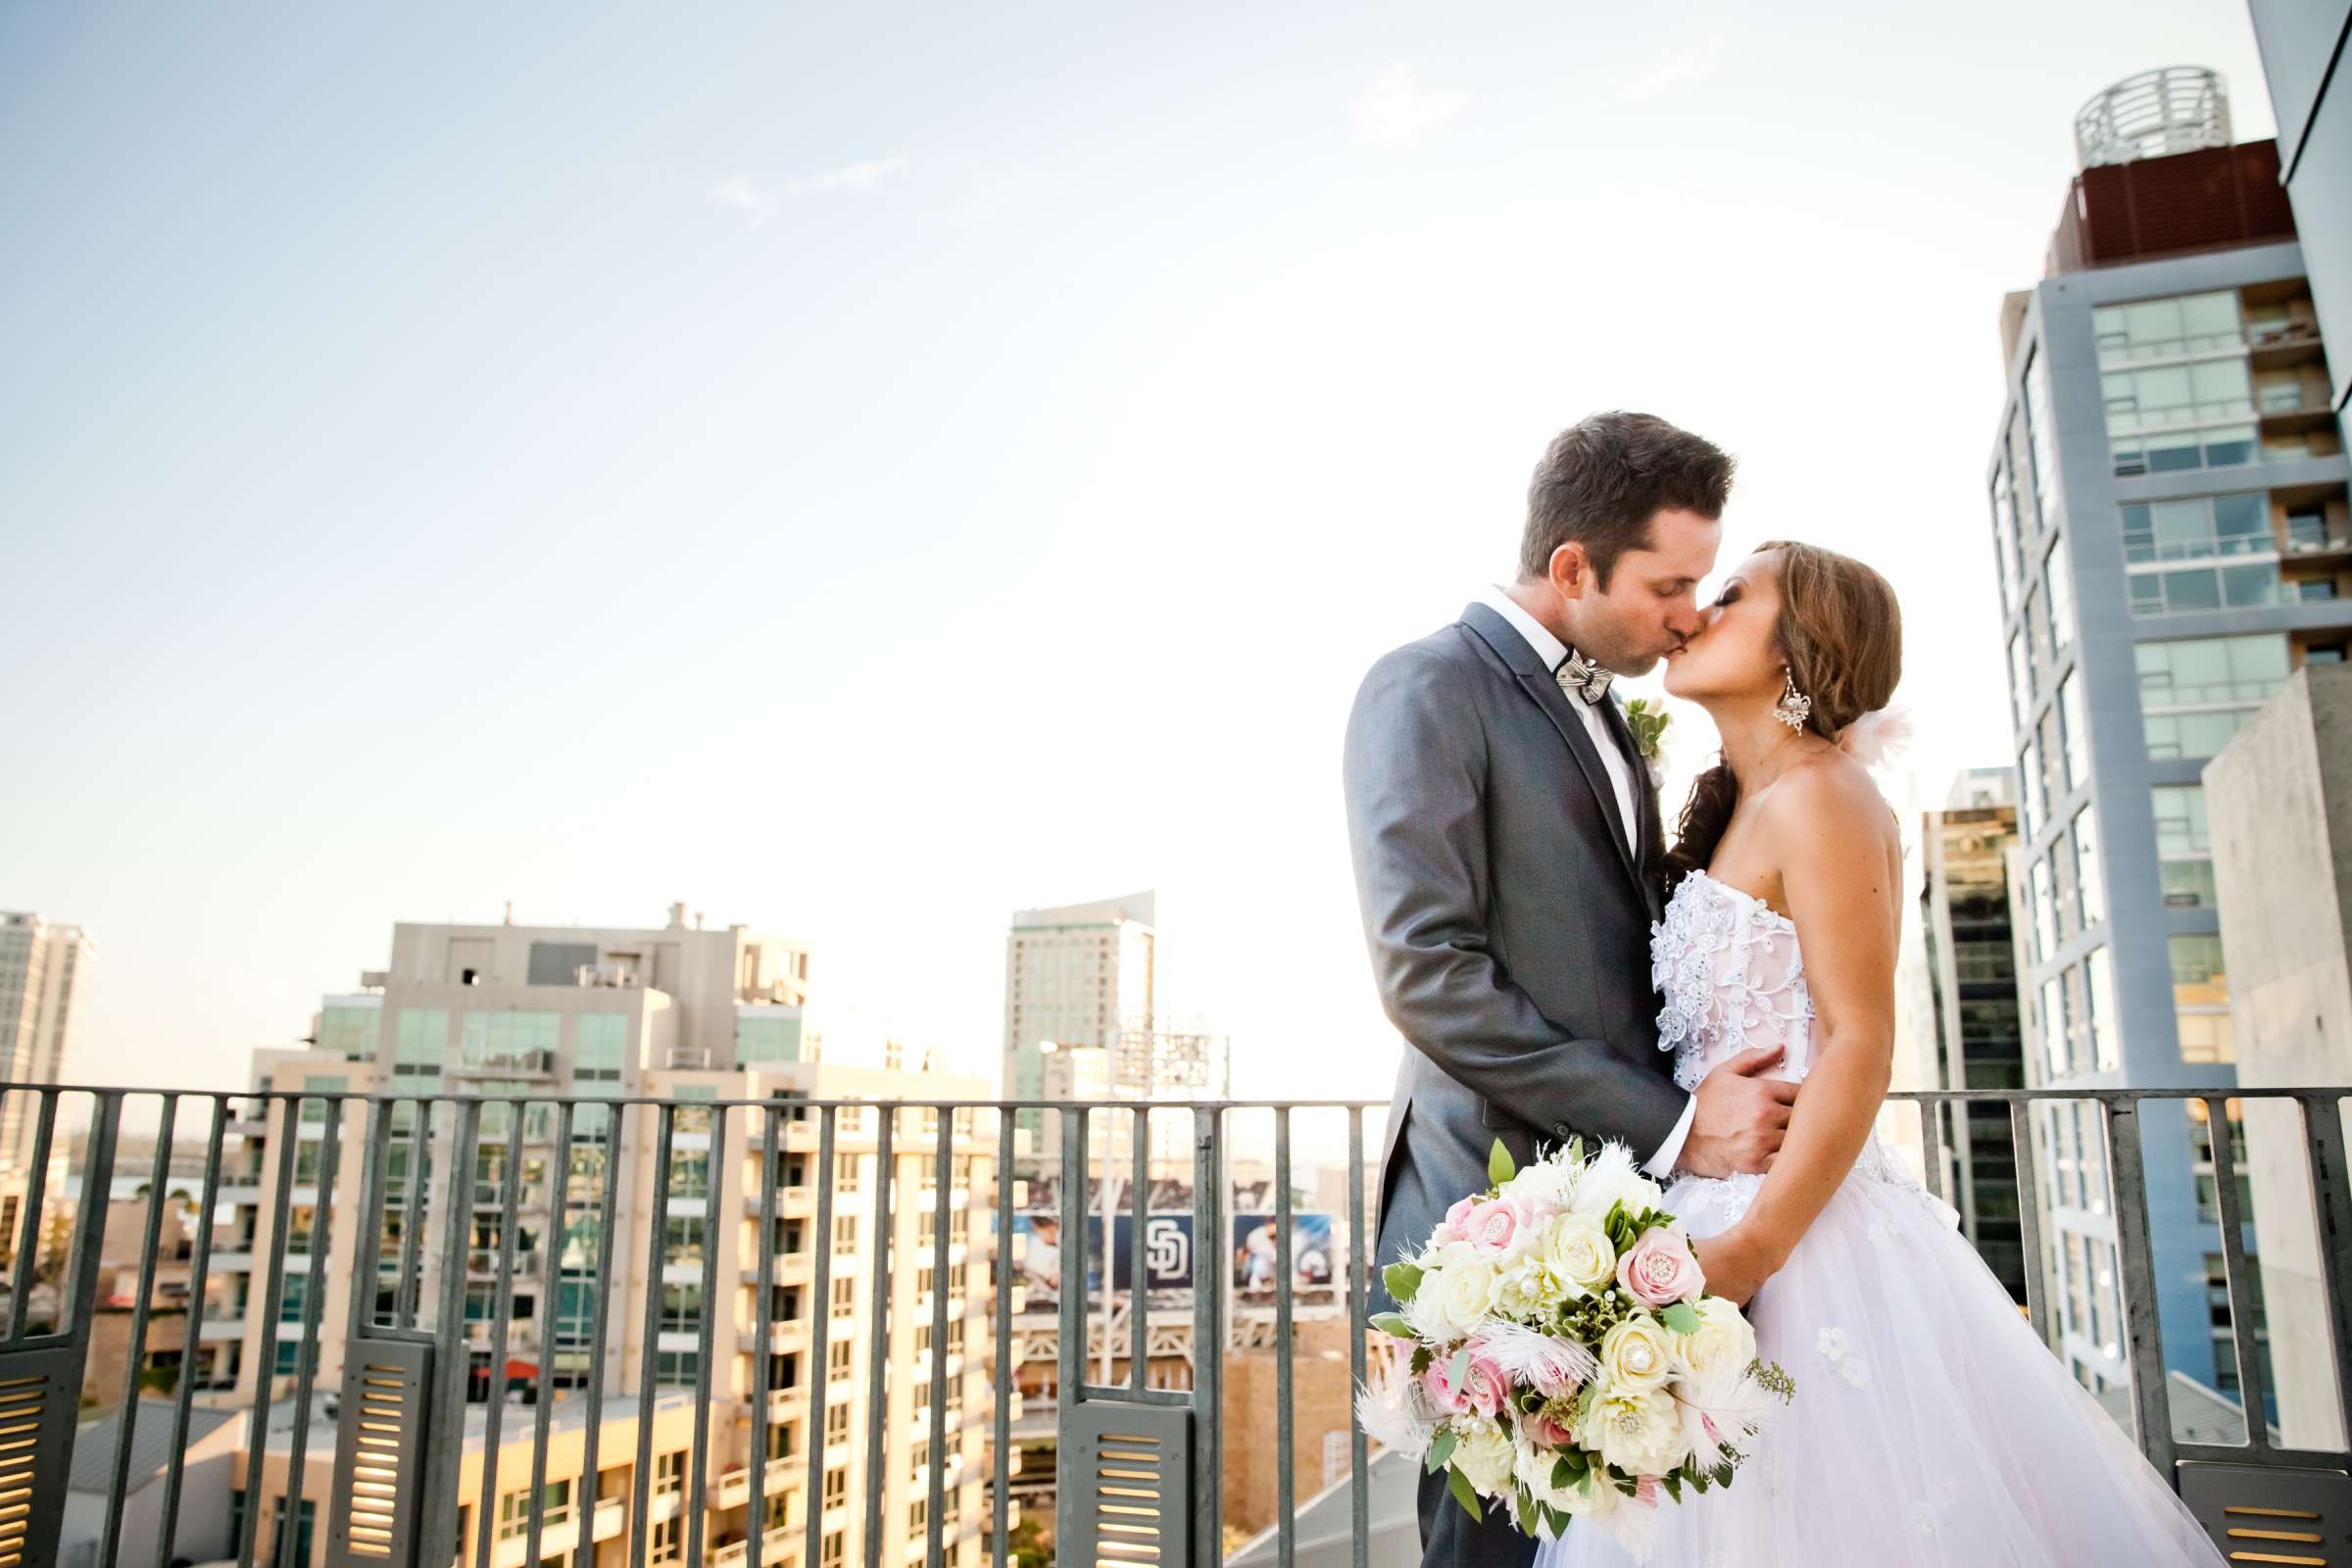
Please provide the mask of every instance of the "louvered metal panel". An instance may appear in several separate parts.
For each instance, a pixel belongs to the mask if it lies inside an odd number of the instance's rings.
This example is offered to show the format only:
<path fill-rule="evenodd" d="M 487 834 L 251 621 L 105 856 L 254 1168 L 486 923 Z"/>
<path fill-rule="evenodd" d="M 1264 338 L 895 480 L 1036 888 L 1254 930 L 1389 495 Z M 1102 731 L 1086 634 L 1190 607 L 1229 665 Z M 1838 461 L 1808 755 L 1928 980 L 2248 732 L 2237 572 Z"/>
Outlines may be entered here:
<path fill-rule="evenodd" d="M 339 1437 L 329 1506 L 328 1568 L 406 1568 L 415 1561 L 433 1349 L 429 1344 L 367 1339 L 353 1342 L 345 1364 L 338 1414 Z"/>
<path fill-rule="evenodd" d="M 2265 1466 L 2184 1462 L 2179 1468 L 2180 1494 L 2230 1562 L 2308 1565 L 2312 1568 L 2352 1565 L 2352 1478 L 2342 1473 L 2290 1471 Z"/>
<path fill-rule="evenodd" d="M 67 1483 L 75 1437 L 83 1360 L 82 1345 L 72 1342 L 42 1347 L 14 1346 L 0 1350 L 0 1568 L 48 1568 L 54 1563 L 67 1496 Z"/>
<path fill-rule="evenodd" d="M 1067 1412 L 1062 1423 L 1063 1476 L 1074 1492 L 1067 1568 L 1180 1568 L 1189 1561 L 1191 1508 L 1190 1445 L 1191 1411 L 1181 1406 L 1137 1404 L 1090 1398 Z"/>

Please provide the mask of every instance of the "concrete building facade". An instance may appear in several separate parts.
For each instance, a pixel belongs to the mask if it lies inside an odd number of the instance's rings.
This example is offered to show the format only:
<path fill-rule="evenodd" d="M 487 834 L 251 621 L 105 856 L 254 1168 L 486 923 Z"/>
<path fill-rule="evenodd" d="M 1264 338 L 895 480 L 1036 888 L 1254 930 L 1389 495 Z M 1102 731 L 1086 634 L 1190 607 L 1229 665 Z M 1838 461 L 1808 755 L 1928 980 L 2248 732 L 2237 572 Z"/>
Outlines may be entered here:
<path fill-rule="evenodd" d="M 81 926 L 49 923 L 38 912 L 0 912 L 0 1080 L 17 1083 L 57 1084 L 78 1025 L 96 954 L 94 942 Z M 24 1097 L 10 1097 L 0 1106 L 0 1234 L 13 1235 L 23 1179 L 32 1163 L 35 1133 L 31 1102 Z"/>
<path fill-rule="evenodd" d="M 2226 950 L 2236 956 L 2230 975 L 2238 1083 L 2245 1087 L 2352 1086 L 2352 666 L 2307 666 L 2260 710 L 2204 768 Z M 2290 1446 L 2327 1449 L 2344 1446 L 2345 1418 L 2333 1391 L 2338 1387 L 2300 1115 L 2293 1106 L 2252 1100 L 2243 1108 L 2249 1146 L 2244 1193 L 2250 1203 L 2271 1375 L 2266 1381 L 2280 1440 Z"/>
<path fill-rule="evenodd" d="M 2352 332 L 2352 93 L 2339 70 L 2352 37 L 2352 0 L 2253 0 L 2250 10 L 2276 117 L 2282 180 L 2294 211 L 2320 324 L 2342 339 Z M 2352 400 L 2352 357 L 2338 355 L 2330 392 L 2339 416 Z"/>
<path fill-rule="evenodd" d="M 2003 614 L 2002 638 L 2017 759 L 2028 952 L 2029 1082 L 2034 1086 L 2226 1085 L 2233 1081 L 2230 1002 L 2200 767 L 2300 665 L 2343 660 L 2352 644 L 2352 474 L 2328 399 L 2327 361 L 2291 222 L 2260 199 L 2276 158 L 2260 144 L 2193 151 L 2082 172 L 2069 196 L 2050 273 L 2004 308 L 2005 395 L 1985 474 Z M 2063 1355 L 2094 1390 L 2126 1379 L 2113 1216 L 2096 1107 L 2059 1105 L 2041 1115 L 2044 1228 Z M 2214 1211 L 2200 1198 L 2202 1129 L 2159 1106 L 2141 1118 L 2167 1366 L 2228 1394 L 2234 1374 L 2217 1363 L 2205 1258 L 2217 1251 Z M 2229 202 L 2168 207 L 2159 232 L 2141 196 L 2222 190 Z"/>

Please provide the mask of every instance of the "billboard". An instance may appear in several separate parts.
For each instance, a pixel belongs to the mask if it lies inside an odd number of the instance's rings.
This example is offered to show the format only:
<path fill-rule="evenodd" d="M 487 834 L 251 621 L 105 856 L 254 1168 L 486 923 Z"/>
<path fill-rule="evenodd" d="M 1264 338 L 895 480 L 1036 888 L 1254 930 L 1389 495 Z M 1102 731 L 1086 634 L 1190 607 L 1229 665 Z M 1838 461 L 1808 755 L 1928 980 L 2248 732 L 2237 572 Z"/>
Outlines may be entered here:
<path fill-rule="evenodd" d="M 1146 1291 L 1153 1297 L 1191 1292 L 1197 1279 L 1214 1279 L 1215 1260 L 1202 1265 L 1198 1256 L 1193 1213 L 1181 1211 L 1146 1215 L 1143 1255 Z M 1019 1277 L 1027 1289 L 1027 1309 L 1049 1308 L 1059 1302 L 1067 1254 L 1058 1214 L 1031 1212 L 1013 1216 L 1013 1235 L 1019 1239 Z M 1233 1215 L 1228 1254 L 1230 1283 L 1242 1298 L 1269 1301 L 1275 1297 L 1275 1217 L 1270 1213 Z M 1293 1214 L 1293 1285 L 1302 1295 L 1332 1290 L 1340 1262 L 1334 1247 L 1332 1215 L 1319 1211 Z M 1118 1295 L 1132 1291 L 1133 1215 L 1120 1212 L 1112 1226 L 1111 1288 Z M 1102 1216 L 1088 1215 L 1086 1235 L 1087 1270 L 1084 1286 L 1090 1297 L 1099 1297 L 1102 1288 Z"/>

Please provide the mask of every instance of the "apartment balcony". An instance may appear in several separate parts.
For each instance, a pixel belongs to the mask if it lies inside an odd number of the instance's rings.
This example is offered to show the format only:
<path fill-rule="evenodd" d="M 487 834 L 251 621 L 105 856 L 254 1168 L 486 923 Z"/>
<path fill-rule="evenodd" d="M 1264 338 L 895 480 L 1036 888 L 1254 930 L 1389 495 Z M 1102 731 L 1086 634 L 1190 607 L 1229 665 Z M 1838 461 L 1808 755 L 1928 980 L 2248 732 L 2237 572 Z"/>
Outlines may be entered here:
<path fill-rule="evenodd" d="M 795 1529 L 743 1541 L 744 1520 L 726 1514 L 808 1483 L 811 1445 L 820 1471 L 862 1451 L 904 1466 L 907 1446 L 926 1441 L 941 1466 L 942 1494 L 960 1498 L 956 1520 L 934 1507 L 918 1544 L 921 1559 L 936 1561 L 946 1545 L 1018 1518 L 1009 1481 L 1022 1475 L 1026 1493 L 1054 1484 L 1061 1494 L 1064 1529 L 1088 1528 L 1076 1465 L 1095 1438 L 1116 1432 L 1124 1443 L 1149 1442 L 1153 1434 L 1191 1446 L 1192 1463 L 1164 1471 L 1137 1503 L 1172 1527 L 1181 1519 L 1193 1535 L 1192 1568 L 1211 1568 L 1218 1562 L 1225 1441 L 1242 1443 L 1318 1521 L 1332 1520 L 1332 1548 L 1300 1530 L 1298 1513 L 1277 1520 L 1269 1549 L 1317 1564 L 1351 1545 L 1377 1561 L 1410 1544 L 1385 1536 L 1349 1541 L 1348 1502 L 1372 1493 L 1360 1433 L 1352 1439 L 1350 1478 L 1320 1497 L 1297 1495 L 1295 1446 L 1273 1440 L 1275 1415 L 1299 1406 L 1295 1381 L 1330 1359 L 1298 1348 L 1294 1321 L 1341 1324 L 1339 1369 L 1350 1382 L 1364 1371 L 1364 1259 L 1371 1230 L 1365 1200 L 1366 1104 L 1226 1103 L 1155 1108 L 1154 1117 L 1192 1117 L 1193 1180 L 1187 1190 L 1193 1236 L 1209 1239 L 1191 1252 L 1220 1287 L 1182 1291 L 1182 1305 L 1138 1313 L 1130 1300 L 1105 1311 L 1092 1294 L 1071 1293 L 1056 1303 L 1049 1326 L 1034 1319 L 1015 1335 L 1016 1291 L 997 1292 L 977 1270 L 964 1275 L 966 1295 L 888 1291 L 876 1301 L 875 1277 L 937 1266 L 937 1246 L 864 1236 L 858 1253 L 831 1258 L 830 1275 L 860 1282 L 849 1310 L 864 1319 L 859 1337 L 867 1345 L 899 1343 L 917 1326 L 926 1326 L 943 1358 L 944 1396 L 937 1403 L 929 1396 L 930 1355 L 911 1352 L 886 1372 L 897 1388 L 913 1381 L 924 1390 L 919 1407 L 895 1432 L 867 1423 L 829 1432 L 812 1395 L 828 1368 L 811 1358 L 810 1311 L 832 1312 L 832 1301 L 808 1298 L 801 1316 L 778 1319 L 775 1293 L 750 1293 L 750 1310 L 735 1309 L 712 1327 L 741 1332 L 701 1356 L 696 1335 L 661 1335 L 651 1344 L 625 1339 L 627 1323 L 658 1323 L 678 1309 L 662 1293 L 675 1283 L 697 1282 L 710 1300 L 719 1289 L 713 1250 L 689 1264 L 646 1272 L 635 1262 L 625 1280 L 565 1272 L 566 1297 L 546 1288 L 544 1252 L 483 1248 L 472 1189 L 490 1102 L 469 1095 L 437 1097 L 427 1103 L 427 1138 L 439 1183 L 416 1195 L 416 1223 L 400 1225 L 401 1250 L 381 1250 L 390 1208 L 383 1149 L 371 1143 L 388 1121 L 389 1102 L 359 1095 L 331 1096 L 322 1137 L 355 1143 L 364 1158 L 319 1162 L 337 1178 L 318 1207 L 312 1240 L 316 1255 L 397 1256 L 397 1276 L 420 1285 L 357 1306 L 358 1317 L 321 1323 L 323 1291 L 305 1300 L 308 1316 L 280 1324 L 278 1304 L 257 1293 L 244 1320 L 200 1323 L 199 1343 L 237 1338 L 259 1312 L 264 1342 L 293 1369 L 267 1381 L 270 1410 L 310 1410 L 304 1421 L 270 1424 L 268 1457 L 306 1476 L 302 1501 L 324 1531 L 319 1540 L 385 1544 L 387 1568 L 417 1568 L 462 1559 L 500 1568 L 529 1568 L 531 1558 L 574 1552 L 591 1542 L 631 1541 L 630 1554 L 677 1561 L 698 1544 L 705 1563 L 776 1563 L 778 1550 L 798 1556 L 805 1537 Z M 1940 1194 L 1952 1184 L 1951 1134 L 2007 1114 L 2013 1134 L 2002 1155 L 2019 1191 L 2039 1192 L 2034 1110 L 2045 1100 L 2087 1108 L 2103 1134 L 2105 1192 L 2126 1197 L 2109 1209 L 2120 1274 L 2127 1383 L 2118 1408 L 2142 1451 L 2208 1518 L 2223 1518 L 2224 1507 L 2325 1510 L 2339 1507 L 2347 1452 L 2283 1444 L 2269 1421 L 2238 1418 L 2234 1434 L 2212 1419 L 2215 1410 L 2266 1409 L 2265 1365 L 2256 1351 L 2252 1261 L 2238 1246 L 2224 1245 L 2224 1270 L 2213 1290 L 2245 1395 L 2242 1407 L 2207 1390 L 2187 1436 L 2177 1435 L 2172 1407 L 2177 1380 L 2167 1375 L 2156 1318 L 2157 1269 L 2145 1204 L 2139 1124 L 2148 1102 L 2202 1101 L 2216 1169 L 2230 1167 L 2232 1138 L 2221 1100 L 2283 1102 L 2300 1126 L 2319 1248 L 2312 1266 L 2331 1306 L 2298 1323 L 2280 1301 L 2271 1301 L 2264 1323 L 2272 1347 L 2295 1329 L 2334 1358 L 2336 1387 L 2352 1393 L 2352 1180 L 2346 1179 L 2342 1090 L 2341 1089 L 1978 1091 L 1896 1096 L 1924 1106 L 1922 1154 L 1931 1187 Z M 1232 1177 L 1234 1126 L 1244 1121 L 1272 1135 L 1273 1170 L 1290 1169 L 1293 1116 L 1346 1120 L 1349 1154 L 1339 1175 L 1327 1261 L 1343 1277 L 1276 1301 L 1230 1307 L 1221 1283 L 1235 1217 L 1268 1203 L 1279 1234 L 1294 1219 L 1292 1183 L 1252 1177 L 1247 1200 Z M 120 1515 L 129 1487 L 128 1466 L 86 1462 L 66 1444 L 44 1444 L 22 1458 L 16 1518 L 27 1561 L 57 1561 L 68 1518 L 69 1476 L 105 1475 L 105 1490 L 75 1501 L 75 1519 Z M 478 1543 L 455 1539 L 462 1512 L 471 1530 L 496 1529 L 498 1495 L 524 1484 L 536 1495 L 553 1451 L 580 1459 L 581 1426 L 593 1421 L 602 1445 L 597 1469 L 610 1481 L 616 1466 L 626 1490 L 595 1503 L 583 1543 L 578 1503 L 549 1512 L 528 1530 Z M 1149 1387 L 1152 1369 L 1195 1346 L 1225 1344 L 1243 1329 L 1244 1354 L 1267 1354 L 1271 1396 L 1253 1406 L 1267 1418 L 1265 1433 L 1234 1426 L 1223 1405 L 1226 1360 L 1217 1354 L 1192 1363 L 1190 1388 Z M 74 1335 L 35 1324 L 0 1346 L 0 1382 L 56 1392 L 41 1396 L 78 1401 L 87 1349 Z M 771 1102 L 668 1102 L 629 1101 L 624 1137 L 651 1137 L 688 1108 L 706 1122 L 714 1167 L 754 1147 Z M 952 1155 L 961 1143 L 943 1116 L 944 1133 L 923 1134 L 921 1111 L 958 1106 L 803 1103 L 808 1119 L 779 1128 L 783 1141 L 806 1133 L 814 1141 L 822 1114 L 859 1115 L 873 1138 L 900 1155 Z M 54 1133 L 60 1102 L 77 1098 L 93 1110 L 85 1145 L 92 1167 L 112 1170 L 125 1102 L 153 1097 L 153 1091 L 0 1085 L 0 1093 L 35 1098 L 44 1138 Z M 608 1180 L 550 1184 L 517 1194 L 519 1228 L 544 1238 L 565 1234 L 567 1222 L 621 1213 Z M 1086 1206 L 1103 1192 L 1087 1161 L 1087 1139 L 1064 1136 L 1046 1212 L 1064 1237 L 1083 1237 L 1102 1215 Z M 61 1274 L 60 1321 L 82 1322 L 92 1310 L 107 1208 L 95 1204 L 76 1215 Z M 893 1159 L 867 1167 L 860 1205 L 902 1215 L 909 1207 L 944 1229 L 952 1224 L 957 1194 L 895 1180 Z M 541 1354 L 538 1323 L 480 1319 L 484 1285 L 503 1269 L 511 1281 L 532 1280 L 541 1312 L 567 1299 L 552 1358 Z M 710 1449 L 740 1452 L 746 1414 L 760 1443 L 759 1422 L 799 1422 L 803 1453 L 766 1464 L 712 1471 Z M 798 1387 L 763 1393 L 745 1410 L 729 1393 L 746 1349 L 764 1341 L 773 1353 L 797 1356 Z M 632 1199 L 624 1217 L 597 1222 L 635 1228 L 603 1253 L 643 1260 L 668 1233 L 668 1193 L 657 1182 L 649 1203 Z M 283 1230 L 241 1259 L 229 1249 L 213 1255 L 189 1288 L 200 1299 L 212 1275 L 274 1278 L 287 1272 Z M 1126 1132 L 1137 1111 L 1132 1102 L 1039 1104 L 1066 1121 Z M 183 1452 L 165 1458 L 168 1486 L 142 1494 L 183 1510 L 204 1505 Z M 1029 1334 L 1051 1369 L 1052 1396 L 1024 1396 L 998 1367 L 1025 1362 Z M 1021 1439 L 1054 1440 L 1064 1476 L 1023 1475 L 1016 1445 Z M 1119 1219 L 1141 1243 L 1152 1201 L 1153 1182 L 1127 1180 Z M 2025 1275 L 2026 1314 L 2048 1344 L 2056 1306 L 2035 1268 Z M 610 1366 L 640 1353 L 620 1385 L 571 1388 L 550 1382 L 560 1368 L 575 1380 L 584 1364 Z M 774 1286 L 807 1287 L 818 1256 L 807 1250 L 770 1259 Z M 862 1357 L 848 1377 L 825 1384 L 827 1409 L 844 1394 L 859 1409 L 877 1367 Z M 2213 1200 L 2225 1239 L 2245 1230 L 2235 1183 L 2224 1182 Z M 2044 1252 L 2037 1208 L 2027 1206 L 2007 1244 L 2037 1259 Z M 209 1209 L 232 1184 L 217 1160 L 206 1174 L 200 1207 Z M 819 1530 L 837 1529 L 861 1511 L 864 1499 L 854 1496 L 820 1516 Z M 321 1388 L 322 1345 L 338 1338 L 339 1385 Z M 39 1203 L 27 1203 L 16 1246 L 28 1248 L 42 1217 Z M 1152 1340 L 1153 1324 L 1185 1323 L 1182 1348 Z M 503 1458 L 476 1492 L 481 1454 L 494 1437 Z M 1410 1519 L 1383 1506 L 1378 1531 L 1411 1530 Z M 125 1349 L 131 1367 L 144 1363 L 143 1319 Z M 183 1107 L 213 1100 L 285 1099 L 182 1093 Z M 755 1255 L 727 1289 L 756 1282 L 760 1262 Z M 453 1273 L 428 1265 L 464 1253 L 466 1267 Z M 973 1205 L 994 1224 L 1002 1213 L 986 1196 Z M 821 1200 L 831 1162 L 811 1167 Z M 581 1355 L 599 1332 L 607 1336 L 602 1356 Z M 965 1323 L 966 1348 L 948 1343 L 949 1330 Z M 913 1320 L 884 1325 L 893 1301 Z M 154 1188 L 137 1204 L 161 1204 L 165 1194 Z M 243 1443 L 243 1420 L 223 1430 Z M 830 1315 L 828 1338 L 849 1325 Z M 635 1468 L 649 1459 L 659 1466 L 652 1477 Z M 2327 1530 L 2339 1534 L 2352 1523 L 2329 1521 Z M 770 1189 L 778 1203 L 802 1200 Z M 84 1433 L 117 1431 L 101 1421 Z"/>

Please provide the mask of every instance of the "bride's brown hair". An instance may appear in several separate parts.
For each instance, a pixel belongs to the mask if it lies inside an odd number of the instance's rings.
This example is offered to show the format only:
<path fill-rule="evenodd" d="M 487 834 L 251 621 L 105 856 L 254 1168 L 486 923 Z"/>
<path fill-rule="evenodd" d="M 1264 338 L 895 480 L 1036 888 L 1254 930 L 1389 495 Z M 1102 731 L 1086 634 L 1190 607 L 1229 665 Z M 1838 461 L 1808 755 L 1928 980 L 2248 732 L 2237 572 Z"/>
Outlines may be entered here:
<path fill-rule="evenodd" d="M 1756 549 L 1778 555 L 1780 607 L 1776 635 L 1796 690 L 1812 699 L 1805 729 L 1831 741 L 1855 718 L 1886 706 L 1899 681 L 1901 670 L 1901 619 L 1896 596 L 1884 576 L 1862 562 L 1819 547 L 1791 541 L 1768 541 Z M 1664 872 L 1668 893 L 1690 872 L 1706 868 L 1740 800 L 1740 785 L 1727 762 L 1720 760 L 1695 780 L 1679 819 L 1675 846 L 1665 856 Z"/>

